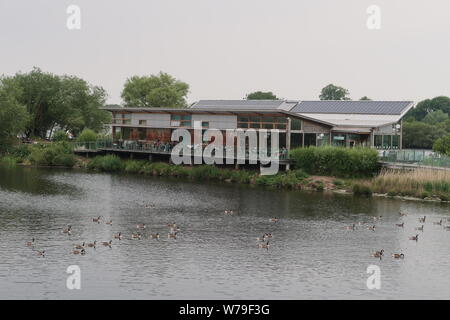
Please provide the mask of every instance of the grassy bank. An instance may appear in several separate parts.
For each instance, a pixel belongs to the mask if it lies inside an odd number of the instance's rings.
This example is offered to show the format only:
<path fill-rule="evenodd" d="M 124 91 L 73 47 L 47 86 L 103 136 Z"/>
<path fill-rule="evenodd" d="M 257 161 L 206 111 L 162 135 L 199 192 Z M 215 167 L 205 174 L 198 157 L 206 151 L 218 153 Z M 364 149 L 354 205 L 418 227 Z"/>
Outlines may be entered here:
<path fill-rule="evenodd" d="M 246 184 L 284 189 L 317 190 L 315 191 L 340 189 L 355 195 L 368 197 L 375 193 L 390 196 L 412 197 L 448 201 L 450 197 L 450 172 L 446 171 L 425 170 L 405 171 L 384 170 L 378 173 L 376 151 L 368 149 L 347 149 L 332 147 L 296 149 L 291 154 L 295 164 L 294 170 L 283 172 L 270 176 L 261 176 L 257 170 L 236 170 L 207 165 L 193 166 L 178 166 L 160 162 L 152 162 L 141 160 L 124 160 L 115 155 L 98 156 L 92 159 L 74 156 L 71 146 L 64 141 L 52 144 L 20 145 L 0 157 L 0 165 L 10 167 L 18 164 L 39 166 L 78 167 L 105 172 L 120 172 L 156 176 L 165 176 L 180 177 L 195 181 L 220 181 L 229 183 Z"/>

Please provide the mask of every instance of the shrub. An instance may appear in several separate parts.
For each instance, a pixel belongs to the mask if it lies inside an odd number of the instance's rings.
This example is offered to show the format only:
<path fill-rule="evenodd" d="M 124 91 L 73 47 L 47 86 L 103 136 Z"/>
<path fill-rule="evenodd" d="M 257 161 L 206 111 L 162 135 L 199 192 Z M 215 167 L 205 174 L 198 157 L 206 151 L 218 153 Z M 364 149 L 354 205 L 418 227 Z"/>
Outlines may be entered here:
<path fill-rule="evenodd" d="M 106 172 L 116 172 L 122 170 L 124 167 L 122 160 L 117 156 L 115 155 L 108 155 L 104 156 L 98 156 L 93 159 L 88 165 L 88 168 L 91 169 L 98 170 Z"/>
<path fill-rule="evenodd" d="M 347 148 L 328 146 L 322 147 L 315 147 L 299 148 L 291 150 L 290 157 L 294 161 L 295 168 L 304 170 L 309 174 L 329 175 L 347 177 L 364 177 L 373 176 L 376 172 L 378 168 L 378 155 L 377 151 L 369 148 Z"/>
<path fill-rule="evenodd" d="M 97 140 L 97 135 L 93 130 L 85 128 L 80 134 L 77 139 L 77 142 L 93 142 Z"/>
<path fill-rule="evenodd" d="M 123 164 L 125 172 L 132 173 L 139 173 L 142 169 L 146 162 L 144 161 L 132 160 L 128 160 Z"/>
<path fill-rule="evenodd" d="M 364 196 L 368 197 L 372 196 L 372 190 L 369 186 L 361 184 L 356 183 L 352 186 L 352 190 L 355 196 Z"/>
<path fill-rule="evenodd" d="M 44 166 L 58 166 L 73 167 L 76 161 L 73 152 L 72 148 L 70 144 L 66 142 L 57 142 L 59 143 L 46 144 L 42 144 L 34 145 L 30 147 L 30 154 L 28 158 L 32 164 Z"/>
<path fill-rule="evenodd" d="M 66 132 L 62 130 L 58 130 L 53 134 L 52 141 L 56 142 L 69 141 L 69 137 L 67 133 Z"/>
<path fill-rule="evenodd" d="M 18 159 L 15 158 L 11 156 L 4 156 L 6 157 L 0 158 L 0 166 L 5 167 L 13 167 L 17 165 Z"/>

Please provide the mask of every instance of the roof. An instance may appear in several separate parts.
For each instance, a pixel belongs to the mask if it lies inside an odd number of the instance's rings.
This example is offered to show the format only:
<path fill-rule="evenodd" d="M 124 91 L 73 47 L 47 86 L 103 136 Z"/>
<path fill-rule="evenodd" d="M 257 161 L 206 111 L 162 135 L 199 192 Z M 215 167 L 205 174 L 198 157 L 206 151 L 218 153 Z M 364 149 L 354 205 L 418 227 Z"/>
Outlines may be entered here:
<path fill-rule="evenodd" d="M 243 109 L 250 110 L 285 109 L 283 110 L 290 109 L 296 105 L 298 101 L 272 100 L 201 100 L 191 106 L 192 109 L 221 109 L 236 110 Z"/>
<path fill-rule="evenodd" d="M 388 115 L 401 115 L 413 106 L 413 101 L 376 101 L 364 100 L 360 101 L 340 100 L 322 100 L 320 101 L 301 101 L 292 109 L 289 111 L 299 113 L 324 113 L 331 114 L 329 113 L 340 114 L 365 114 Z"/>
<path fill-rule="evenodd" d="M 378 127 L 398 122 L 401 116 L 397 115 L 390 115 L 358 114 L 340 114 L 332 113 L 328 114 L 322 113 L 298 113 L 305 116 L 306 116 L 335 124 L 337 126 L 352 126 L 365 127 L 369 128 Z"/>

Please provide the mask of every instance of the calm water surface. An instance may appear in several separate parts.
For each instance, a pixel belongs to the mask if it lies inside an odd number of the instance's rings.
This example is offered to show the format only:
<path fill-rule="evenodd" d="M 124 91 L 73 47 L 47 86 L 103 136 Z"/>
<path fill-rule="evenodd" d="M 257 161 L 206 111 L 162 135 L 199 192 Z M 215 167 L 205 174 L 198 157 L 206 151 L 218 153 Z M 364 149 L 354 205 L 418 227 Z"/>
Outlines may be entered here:
<path fill-rule="evenodd" d="M 258 188 L 187 182 L 170 179 L 26 168 L 0 169 L 0 299 L 26 298 L 49 299 L 245 299 L 405 299 L 450 299 L 450 233 L 432 222 L 450 218 L 450 204 L 410 202 L 388 199 L 366 199 L 334 194 L 266 190 Z M 109 241 L 113 235 L 121 231 L 128 239 L 138 223 L 146 223 L 143 240 L 113 240 L 112 249 L 102 246 L 89 250 L 85 257 L 71 254 L 75 243 Z M 79 265 L 81 269 L 81 290 L 66 289 L 67 269 L 69 265 Z M 381 290 L 367 290 L 367 266 L 377 264 L 381 270 Z M 346 231 L 345 226 L 355 223 L 373 223 L 373 217 L 382 215 L 374 233 L 361 226 L 355 231 Z M 266 232 L 274 233 L 269 250 L 259 249 L 255 238 Z M 168 239 L 166 223 L 174 221 L 182 227 L 178 239 Z M 37 249 L 46 249 L 46 258 L 38 257 L 35 251 L 24 245 L 34 237 Z M 113 226 L 93 223 L 92 218 L 100 215 L 113 222 Z M 423 234 L 413 229 L 419 226 L 418 217 L 427 215 Z M 385 249 L 386 257 L 382 260 L 371 257 L 371 252 Z M 69 237 L 60 231 L 69 224 L 73 226 L 73 234 Z M 391 259 L 391 253 L 403 251 L 405 260 Z M 157 232 L 163 235 L 159 241 L 146 237 Z M 418 243 L 407 239 L 417 233 L 421 234 Z M 223 215 L 224 209 L 234 209 L 235 215 Z M 275 216 L 280 218 L 279 223 L 270 223 L 269 218 Z M 399 217 L 399 210 L 409 212 L 407 217 Z M 404 229 L 394 226 L 402 221 L 406 222 Z"/>

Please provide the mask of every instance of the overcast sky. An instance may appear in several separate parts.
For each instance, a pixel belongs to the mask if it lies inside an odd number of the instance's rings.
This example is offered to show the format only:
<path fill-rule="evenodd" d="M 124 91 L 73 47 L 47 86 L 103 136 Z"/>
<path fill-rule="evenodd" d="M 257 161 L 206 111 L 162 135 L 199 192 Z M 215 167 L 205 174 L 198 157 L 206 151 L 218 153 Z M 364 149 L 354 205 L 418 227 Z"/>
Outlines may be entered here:
<path fill-rule="evenodd" d="M 365 96 L 381 100 L 422 99 L 439 95 L 450 95 L 450 0 L 440 0 L 206 0 L 0 0 L 0 73 L 10 75 L 18 71 L 29 72 L 34 65 L 52 73 L 77 75 L 96 85 L 103 86 L 109 94 L 109 103 L 121 103 L 120 93 L 127 77 L 134 75 L 147 75 L 165 71 L 190 85 L 189 103 L 201 99 L 241 99 L 249 92 L 258 90 L 272 91 L 280 97 L 288 99 L 317 99 L 321 88 L 331 82 L 349 89 L 352 100 Z M 65 12 L 72 3 L 81 8 L 81 30 L 69 30 L 65 24 L 69 15 Z M 370 30 L 367 26 L 367 8 L 374 4 L 381 8 L 381 30 Z"/>

